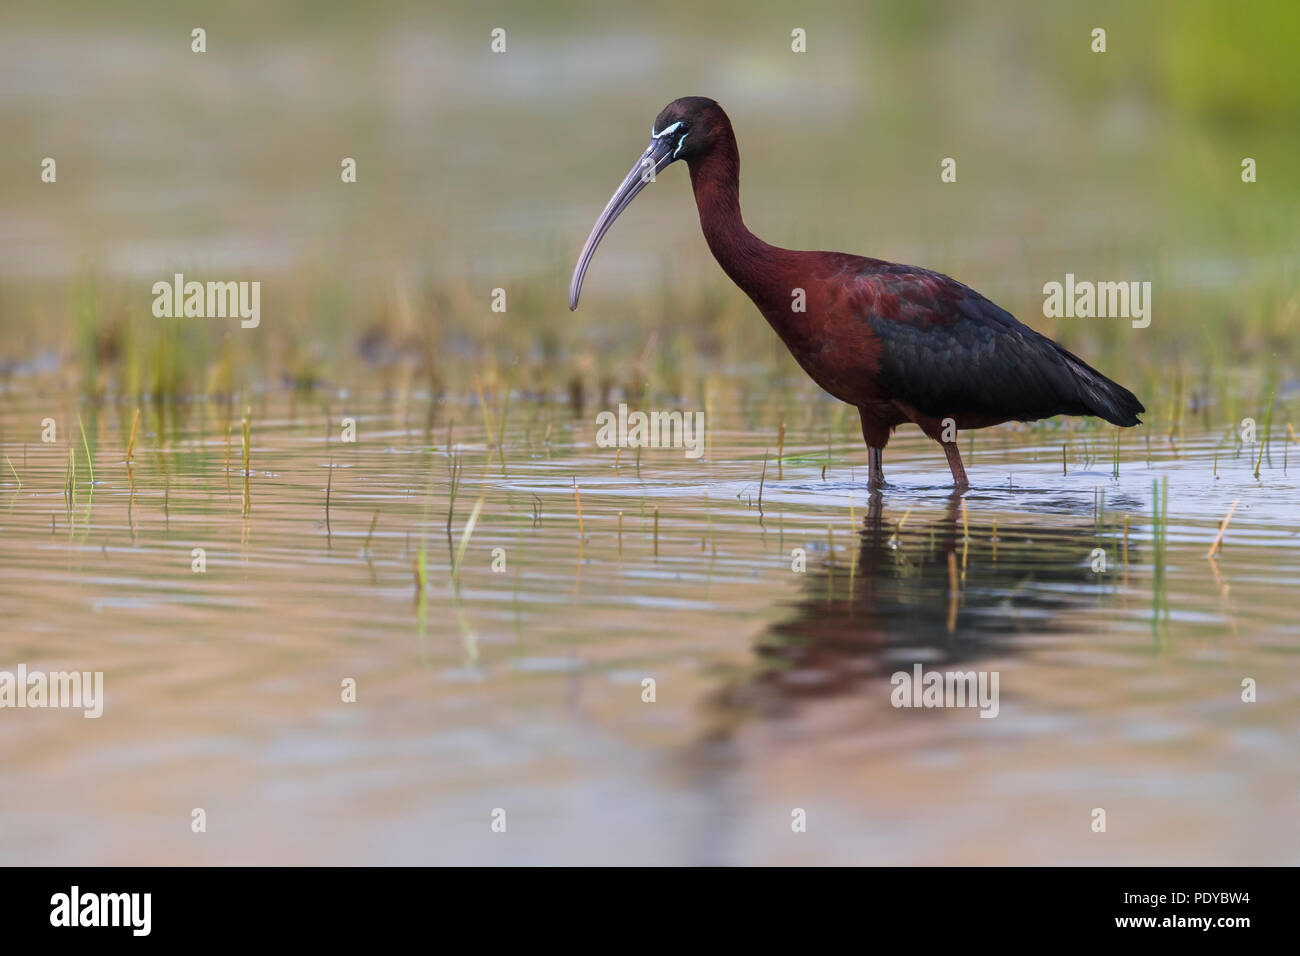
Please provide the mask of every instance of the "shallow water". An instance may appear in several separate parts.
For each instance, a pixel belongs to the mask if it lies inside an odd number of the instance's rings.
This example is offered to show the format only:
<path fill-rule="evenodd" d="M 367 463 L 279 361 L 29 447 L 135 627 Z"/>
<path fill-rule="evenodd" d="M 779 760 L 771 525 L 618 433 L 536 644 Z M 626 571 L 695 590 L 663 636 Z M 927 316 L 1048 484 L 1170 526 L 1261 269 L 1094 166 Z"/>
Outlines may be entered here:
<path fill-rule="evenodd" d="M 783 463 L 776 462 L 778 412 L 712 397 L 707 454 L 696 462 L 674 449 L 616 452 L 594 446 L 593 415 L 512 397 L 501 450 L 487 440 L 494 418 L 471 402 L 262 396 L 252 406 L 248 515 L 244 511 L 239 411 L 195 403 L 165 417 L 145 408 L 130 470 L 123 464 L 133 408 L 81 409 L 95 470 L 91 485 L 74 399 L 17 391 L 1 402 L 0 669 L 104 671 L 104 716 L 54 709 L 0 709 L 0 860 L 6 863 L 1298 863 L 1296 735 L 1300 706 L 1294 583 L 1300 574 L 1299 478 L 1277 427 L 1256 480 L 1258 446 L 1192 427 L 1174 443 L 1151 427 L 1123 433 L 1115 478 L 1113 430 L 1005 427 L 961 437 L 973 489 L 953 496 L 942 453 L 918 434 L 902 430 L 886 450 L 887 491 L 873 501 L 855 421 L 820 402 L 787 417 Z M 914 666 L 998 672 L 999 713 L 892 707 L 890 675 Z M 1168 480 L 1163 560 L 1153 525 L 1153 484 Z M 1205 555 L 1233 500 L 1239 501 L 1216 560 Z M 339 440 L 343 415 L 357 419 L 357 443 Z M 57 442 L 40 443 L 40 420 L 56 418 Z M 462 471 L 448 531 L 452 460 Z M 807 811 L 807 833 L 791 832 L 792 809 Z M 78 467 L 75 494 L 66 494 L 70 448 Z M 1242 702 L 1243 679 L 1258 682 L 1258 703 Z M 1106 809 L 1107 832 L 1092 832 L 1093 808 Z M 207 832 L 191 832 L 193 809 L 206 811 Z M 205 549 L 206 572 L 194 573 L 192 548 Z M 356 703 L 340 700 L 346 678 L 356 680 Z M 506 810 L 506 833 L 490 828 L 497 807 Z M 642 701 L 644 679 L 655 680 L 655 702 Z"/>

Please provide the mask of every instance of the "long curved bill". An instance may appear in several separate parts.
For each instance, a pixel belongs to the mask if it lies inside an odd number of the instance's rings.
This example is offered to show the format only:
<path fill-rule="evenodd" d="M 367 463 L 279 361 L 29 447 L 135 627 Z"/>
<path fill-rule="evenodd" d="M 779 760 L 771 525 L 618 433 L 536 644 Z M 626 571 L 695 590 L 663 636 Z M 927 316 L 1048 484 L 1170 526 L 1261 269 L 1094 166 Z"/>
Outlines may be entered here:
<path fill-rule="evenodd" d="M 576 310 L 585 273 L 599 243 L 615 220 L 645 186 L 654 180 L 654 176 L 672 161 L 673 146 L 668 136 L 653 139 L 611 198 L 596 222 L 582 250 L 573 274 L 569 291 L 569 306 L 571 310 Z"/>

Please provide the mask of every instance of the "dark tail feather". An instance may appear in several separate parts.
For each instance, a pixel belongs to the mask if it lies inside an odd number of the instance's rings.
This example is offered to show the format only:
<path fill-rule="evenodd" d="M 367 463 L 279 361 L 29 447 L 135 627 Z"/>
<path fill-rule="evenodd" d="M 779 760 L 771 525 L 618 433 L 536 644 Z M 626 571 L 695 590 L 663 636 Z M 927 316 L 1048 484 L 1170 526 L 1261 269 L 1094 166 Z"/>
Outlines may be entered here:
<path fill-rule="evenodd" d="M 1064 352 L 1068 363 L 1074 372 L 1080 402 L 1086 410 L 1086 414 L 1094 415 L 1116 425 L 1129 427 L 1141 424 L 1138 414 L 1145 412 L 1144 406 L 1132 392 L 1108 378 L 1069 352 Z"/>

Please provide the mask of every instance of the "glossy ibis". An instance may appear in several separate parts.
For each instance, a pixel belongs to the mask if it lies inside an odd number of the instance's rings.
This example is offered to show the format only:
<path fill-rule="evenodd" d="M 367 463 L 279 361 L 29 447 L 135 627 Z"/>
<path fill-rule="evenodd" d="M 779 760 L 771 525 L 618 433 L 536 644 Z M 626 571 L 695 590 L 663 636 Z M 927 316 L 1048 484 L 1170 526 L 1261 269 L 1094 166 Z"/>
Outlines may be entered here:
<path fill-rule="evenodd" d="M 870 487 L 883 486 L 883 451 L 895 427 L 911 421 L 944 447 L 955 485 L 968 486 L 954 430 L 986 427 L 1012 420 L 1031 421 L 1060 414 L 1097 416 L 1119 426 L 1135 426 L 1144 407 L 1133 394 L 959 281 L 931 270 L 843 253 L 788 250 L 765 243 L 746 229 L 739 206 L 739 151 L 729 118 L 715 100 L 686 96 L 669 104 L 655 119 L 648 146 L 598 217 L 577 262 L 569 292 L 570 309 L 576 309 L 585 273 L 598 243 L 618 216 L 656 174 L 678 159 L 687 162 L 705 240 L 723 270 L 752 300 L 808 375 L 831 396 L 858 408 L 870 462 Z"/>

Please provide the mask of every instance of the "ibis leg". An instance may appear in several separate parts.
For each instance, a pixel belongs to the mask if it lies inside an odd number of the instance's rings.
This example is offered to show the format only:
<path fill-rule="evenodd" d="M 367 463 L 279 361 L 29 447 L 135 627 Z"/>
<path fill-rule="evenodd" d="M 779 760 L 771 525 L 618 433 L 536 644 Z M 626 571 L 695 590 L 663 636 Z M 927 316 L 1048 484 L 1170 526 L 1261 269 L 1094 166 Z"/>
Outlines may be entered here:
<path fill-rule="evenodd" d="M 870 411 L 865 407 L 859 406 L 864 441 L 869 451 L 869 487 L 874 490 L 884 487 L 885 483 L 883 471 L 883 450 L 890 437 L 891 427 L 887 419 L 882 419 L 876 410 Z"/>
<path fill-rule="evenodd" d="M 953 478 L 954 485 L 960 488 L 968 488 L 969 484 L 961 459 L 957 443 L 953 442 L 941 442 L 944 449 Z"/>
<path fill-rule="evenodd" d="M 878 489 L 886 485 L 883 473 L 883 448 L 869 448 L 869 488 Z"/>

